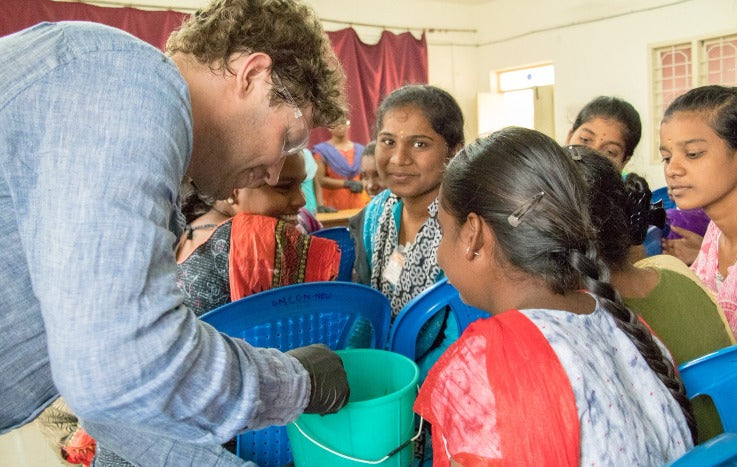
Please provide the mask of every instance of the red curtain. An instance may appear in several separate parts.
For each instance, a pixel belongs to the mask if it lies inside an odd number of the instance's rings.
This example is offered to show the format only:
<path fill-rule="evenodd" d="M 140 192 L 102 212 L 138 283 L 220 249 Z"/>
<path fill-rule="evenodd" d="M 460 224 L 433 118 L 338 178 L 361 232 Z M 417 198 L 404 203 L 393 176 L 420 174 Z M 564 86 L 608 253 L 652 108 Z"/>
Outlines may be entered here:
<path fill-rule="evenodd" d="M 117 8 L 99 7 L 82 3 L 72 2 L 56 2 L 49 0 L 1 0 L 0 5 L 0 36 L 7 35 L 43 21 L 56 21 L 77 20 L 90 21 L 104 24 L 124 30 L 141 39 L 163 50 L 169 33 L 181 24 L 186 14 L 170 11 L 145 11 L 127 7 Z"/>
<path fill-rule="evenodd" d="M 350 106 L 350 136 L 352 140 L 365 144 L 371 139 L 374 130 L 376 111 L 381 99 L 400 86 L 411 83 L 427 83 L 428 74 L 427 46 L 424 34 L 418 41 L 409 32 L 397 35 L 387 31 L 383 32 L 378 43 L 373 45 L 363 44 L 353 28 L 337 31 L 327 33 L 346 72 L 347 78 L 346 90 Z M 325 129 L 316 129 L 313 133 L 311 140 L 313 144 L 329 138 L 331 134 Z"/>
<path fill-rule="evenodd" d="M 338 57 L 345 69 L 347 77 L 346 90 L 350 106 L 351 139 L 361 143 L 367 143 L 372 135 L 376 110 L 381 99 L 397 87 L 409 83 L 426 83 L 428 78 L 427 46 L 424 34 L 418 41 L 410 33 L 394 34 L 384 30 L 378 43 L 373 45 L 362 43 L 353 28 L 327 33 Z M 121 8 L 99 7 L 82 3 L 56 2 L 49 0 L 0 0 L 0 37 L 43 21 L 83 20 L 106 24 L 126 31 L 157 47 L 162 49 L 170 32 L 181 24 L 186 14 L 170 11 L 145 11 L 127 7 Z M 327 129 L 315 129 L 310 140 L 312 144 L 330 138 Z"/>

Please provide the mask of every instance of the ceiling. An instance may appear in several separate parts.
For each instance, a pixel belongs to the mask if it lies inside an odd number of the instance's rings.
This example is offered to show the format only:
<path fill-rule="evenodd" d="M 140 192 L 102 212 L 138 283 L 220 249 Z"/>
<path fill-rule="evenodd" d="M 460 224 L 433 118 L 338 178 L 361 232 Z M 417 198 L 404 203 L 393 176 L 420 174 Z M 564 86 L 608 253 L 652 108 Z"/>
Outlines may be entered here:
<path fill-rule="evenodd" d="M 446 3 L 452 3 L 464 5 L 481 5 L 489 3 L 495 0 L 427 0 L 425 1 L 430 1 Z"/>

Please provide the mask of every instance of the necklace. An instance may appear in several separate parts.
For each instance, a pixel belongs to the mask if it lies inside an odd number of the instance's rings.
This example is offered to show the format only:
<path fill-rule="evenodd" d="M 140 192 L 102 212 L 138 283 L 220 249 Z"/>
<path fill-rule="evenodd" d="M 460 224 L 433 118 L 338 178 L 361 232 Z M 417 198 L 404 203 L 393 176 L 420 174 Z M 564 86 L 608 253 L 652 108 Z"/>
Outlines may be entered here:
<path fill-rule="evenodd" d="M 215 224 L 210 224 L 190 225 L 189 224 L 185 226 L 186 237 L 189 241 L 193 239 L 193 234 L 195 230 L 206 229 L 211 229 L 217 227 L 217 225 Z"/>

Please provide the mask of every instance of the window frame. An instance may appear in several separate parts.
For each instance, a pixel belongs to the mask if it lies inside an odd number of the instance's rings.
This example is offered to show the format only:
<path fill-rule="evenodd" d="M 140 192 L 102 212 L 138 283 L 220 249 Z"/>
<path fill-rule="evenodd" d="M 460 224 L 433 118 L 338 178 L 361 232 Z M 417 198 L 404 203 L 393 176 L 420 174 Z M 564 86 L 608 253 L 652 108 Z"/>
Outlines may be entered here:
<path fill-rule="evenodd" d="M 650 103 L 649 108 L 652 114 L 651 119 L 652 142 L 651 163 L 660 163 L 659 140 L 659 131 L 662 115 L 667 107 L 662 100 L 663 93 L 662 62 L 659 55 L 664 49 L 688 45 L 691 53 L 690 74 L 690 86 L 683 91 L 708 84 L 708 57 L 705 49 L 709 43 L 721 40 L 737 40 L 737 29 L 720 33 L 681 39 L 648 45 Z M 713 83 L 737 86 L 737 82 L 733 83 Z"/>

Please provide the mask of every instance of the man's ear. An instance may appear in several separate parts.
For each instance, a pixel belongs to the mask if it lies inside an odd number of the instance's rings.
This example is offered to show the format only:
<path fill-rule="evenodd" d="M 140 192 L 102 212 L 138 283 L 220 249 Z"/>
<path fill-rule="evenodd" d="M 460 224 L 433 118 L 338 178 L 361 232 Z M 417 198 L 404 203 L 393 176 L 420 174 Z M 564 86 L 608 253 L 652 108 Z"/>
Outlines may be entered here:
<path fill-rule="evenodd" d="M 256 85 L 265 82 L 270 84 L 271 80 L 272 60 L 270 56 L 261 52 L 255 52 L 248 55 L 242 55 L 230 63 L 235 69 L 235 79 L 236 91 L 239 96 L 244 97 L 256 89 Z"/>

